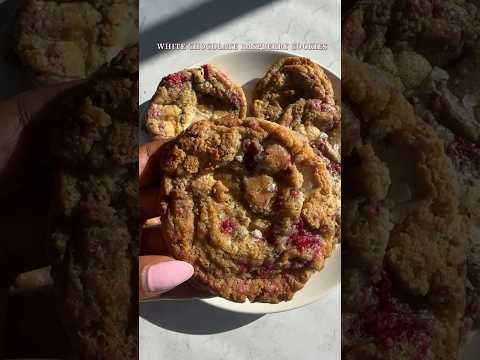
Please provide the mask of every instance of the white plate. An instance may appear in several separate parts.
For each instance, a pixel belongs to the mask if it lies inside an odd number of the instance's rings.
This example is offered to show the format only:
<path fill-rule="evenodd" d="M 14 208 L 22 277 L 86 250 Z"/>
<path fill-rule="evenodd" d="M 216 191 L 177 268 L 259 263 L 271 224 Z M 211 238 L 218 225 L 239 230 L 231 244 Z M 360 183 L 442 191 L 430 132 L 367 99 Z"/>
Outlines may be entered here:
<path fill-rule="evenodd" d="M 340 246 L 337 246 L 332 255 L 327 261 L 322 271 L 316 273 L 312 276 L 303 289 L 297 292 L 292 300 L 276 304 L 254 303 L 237 303 L 229 301 L 219 297 L 201 300 L 211 305 L 230 311 L 245 313 L 271 313 L 285 311 L 295 309 L 317 301 L 322 298 L 331 290 L 340 285 L 341 281 L 341 255 Z M 221 69 L 236 83 L 242 86 L 247 96 L 248 103 L 250 104 L 252 90 L 258 80 L 263 77 L 269 67 L 283 57 L 295 55 L 291 53 L 270 51 L 243 51 L 224 54 L 207 59 L 203 62 L 198 64 L 194 64 L 193 67 L 209 63 L 217 66 Z M 340 77 L 329 70 L 325 68 L 327 74 L 331 80 L 334 87 L 337 98 L 340 99 Z"/>
<path fill-rule="evenodd" d="M 292 300 L 276 304 L 254 303 L 236 303 L 217 297 L 201 300 L 210 305 L 230 311 L 243 313 L 260 314 L 286 311 L 301 307 L 319 300 L 341 283 L 341 249 L 338 245 L 332 255 L 326 262 L 322 271 L 315 273 L 309 280 L 303 289 L 297 292 Z M 283 57 L 297 55 L 292 53 L 272 51 L 239 51 L 215 56 L 205 60 L 201 63 L 194 64 L 190 67 L 196 67 L 208 63 L 216 65 L 227 74 L 232 81 L 242 86 L 247 96 L 247 100 L 250 106 L 252 91 L 257 81 L 262 78 L 271 65 Z M 337 100 L 340 100 L 341 81 L 339 76 L 328 69 L 324 67 L 325 71 L 332 82 Z M 148 141 L 148 135 L 142 130 L 141 143 Z M 315 57 L 311 56 L 312 60 L 322 65 Z M 168 74 L 158 74 L 159 79 Z"/>

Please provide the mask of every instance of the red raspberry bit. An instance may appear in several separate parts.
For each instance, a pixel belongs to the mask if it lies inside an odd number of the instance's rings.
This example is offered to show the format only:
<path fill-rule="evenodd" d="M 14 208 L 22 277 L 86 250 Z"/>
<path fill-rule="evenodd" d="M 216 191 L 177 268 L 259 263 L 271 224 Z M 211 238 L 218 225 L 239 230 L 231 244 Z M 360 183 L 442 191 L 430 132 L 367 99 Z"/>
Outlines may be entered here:
<path fill-rule="evenodd" d="M 459 158 L 469 159 L 473 161 L 477 161 L 480 160 L 480 145 L 474 143 L 462 138 L 457 138 L 456 141 L 450 144 L 447 149 L 447 154 Z"/>
<path fill-rule="evenodd" d="M 327 105 L 320 100 L 316 99 L 314 100 L 312 100 L 313 108 L 322 112 L 326 112 L 328 109 Z"/>
<path fill-rule="evenodd" d="M 296 189 L 291 189 L 290 191 L 290 195 L 294 197 L 298 197 L 300 195 L 300 191 Z"/>
<path fill-rule="evenodd" d="M 223 233 L 228 234 L 232 234 L 235 226 L 234 222 L 231 219 L 227 218 L 223 220 L 220 225 L 220 231 Z"/>
<path fill-rule="evenodd" d="M 328 154 L 328 147 L 324 140 L 321 140 L 315 144 L 315 147 L 319 150 L 321 154 Z"/>
<path fill-rule="evenodd" d="M 241 273 L 246 273 L 250 271 L 250 267 L 246 264 L 242 263 L 238 263 L 237 265 Z"/>
<path fill-rule="evenodd" d="M 378 344 L 390 353 L 397 351 L 398 347 L 402 348 L 406 343 L 408 348 L 415 349 L 415 352 L 411 358 L 415 360 L 425 359 L 431 347 L 431 316 L 426 313 L 421 313 L 415 312 L 409 305 L 399 303 L 397 299 L 392 296 L 392 283 L 384 272 L 382 279 L 373 287 L 374 296 L 377 298 L 377 304 L 370 307 L 360 315 L 348 332 L 353 336 L 361 338 L 374 338 Z"/>
<path fill-rule="evenodd" d="M 336 162 L 331 161 L 327 166 L 330 172 L 336 175 L 341 175 L 341 164 L 340 164 Z"/>
<path fill-rule="evenodd" d="M 162 79 L 162 82 L 165 82 L 171 86 L 180 86 L 187 80 L 187 76 L 182 73 L 178 72 L 179 73 L 174 73 L 167 76 Z"/>
<path fill-rule="evenodd" d="M 374 217 L 378 216 L 380 213 L 380 209 L 378 205 L 368 205 L 364 208 L 365 210 L 369 216 Z"/>
<path fill-rule="evenodd" d="M 210 72 L 208 64 L 206 64 L 202 66 L 203 72 L 204 70 L 204 77 L 205 79 L 209 78 L 210 74 Z"/>
<path fill-rule="evenodd" d="M 229 97 L 229 99 L 232 105 L 237 109 L 241 108 L 240 107 L 240 100 L 236 94 L 231 94 Z"/>
<path fill-rule="evenodd" d="M 306 250 L 310 250 L 317 251 L 321 244 L 321 240 L 320 236 L 313 234 L 304 228 L 304 223 L 302 219 L 300 219 L 296 226 L 295 232 L 290 236 L 289 241 L 292 244 L 300 251 L 302 252 Z"/>

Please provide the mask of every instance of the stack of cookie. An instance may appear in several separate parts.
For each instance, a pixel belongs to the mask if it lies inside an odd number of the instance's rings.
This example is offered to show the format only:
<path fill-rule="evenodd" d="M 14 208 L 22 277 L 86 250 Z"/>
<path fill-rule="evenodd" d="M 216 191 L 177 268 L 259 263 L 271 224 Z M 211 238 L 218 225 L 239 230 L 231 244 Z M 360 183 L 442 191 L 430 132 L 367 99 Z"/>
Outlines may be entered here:
<path fill-rule="evenodd" d="M 253 117 L 247 117 L 246 98 L 241 87 L 234 84 L 222 71 L 210 64 L 169 75 L 162 79 L 147 111 L 144 124 L 152 136 L 169 140 L 161 149 L 159 165 L 163 173 L 161 207 L 164 211 L 161 220 L 163 238 L 175 258 L 190 262 L 195 268 L 195 284 L 227 299 L 240 302 L 247 300 L 275 303 L 290 300 L 296 291 L 302 288 L 313 272 L 321 269 L 340 237 L 340 111 L 336 103 L 331 83 L 321 67 L 306 58 L 289 57 L 275 63 L 255 88 L 252 110 Z"/>

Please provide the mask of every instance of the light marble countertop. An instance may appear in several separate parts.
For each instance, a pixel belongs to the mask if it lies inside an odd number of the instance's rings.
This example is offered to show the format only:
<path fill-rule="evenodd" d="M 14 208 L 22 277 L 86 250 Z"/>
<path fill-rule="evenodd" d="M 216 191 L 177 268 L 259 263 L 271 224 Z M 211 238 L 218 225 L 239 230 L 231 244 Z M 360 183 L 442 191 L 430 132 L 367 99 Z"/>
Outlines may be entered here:
<path fill-rule="evenodd" d="M 140 104 L 144 104 L 150 99 L 162 76 L 189 66 L 226 51 L 181 50 L 160 52 L 157 48 L 157 42 L 254 43 L 294 43 L 328 43 L 328 51 L 293 51 L 298 54 L 310 57 L 340 75 L 340 26 L 341 6 L 339 0 L 241 1 L 228 3 L 220 0 L 177 0 L 163 8 L 158 0 L 140 0 Z M 340 312 L 341 291 L 339 286 L 323 299 L 306 307 L 282 313 L 263 315 L 248 315 L 229 312 L 215 308 L 198 300 L 184 301 L 165 301 L 141 304 L 140 309 L 140 360 L 169 359 L 176 360 L 288 360 L 292 359 L 313 360 L 332 360 L 341 358 L 341 319 Z"/>

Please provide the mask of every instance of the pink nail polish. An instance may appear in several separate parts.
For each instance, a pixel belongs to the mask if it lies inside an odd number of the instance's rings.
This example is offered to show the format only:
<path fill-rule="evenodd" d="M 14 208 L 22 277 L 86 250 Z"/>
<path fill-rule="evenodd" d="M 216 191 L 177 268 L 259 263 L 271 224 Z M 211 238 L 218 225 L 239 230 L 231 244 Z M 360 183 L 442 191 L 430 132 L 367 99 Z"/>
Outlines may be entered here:
<path fill-rule="evenodd" d="M 194 271 L 193 267 L 189 263 L 182 261 L 172 260 L 151 265 L 147 270 L 146 277 L 146 286 L 148 291 L 153 292 L 165 292 L 170 290 L 179 285 L 187 280 L 193 275 Z"/>

